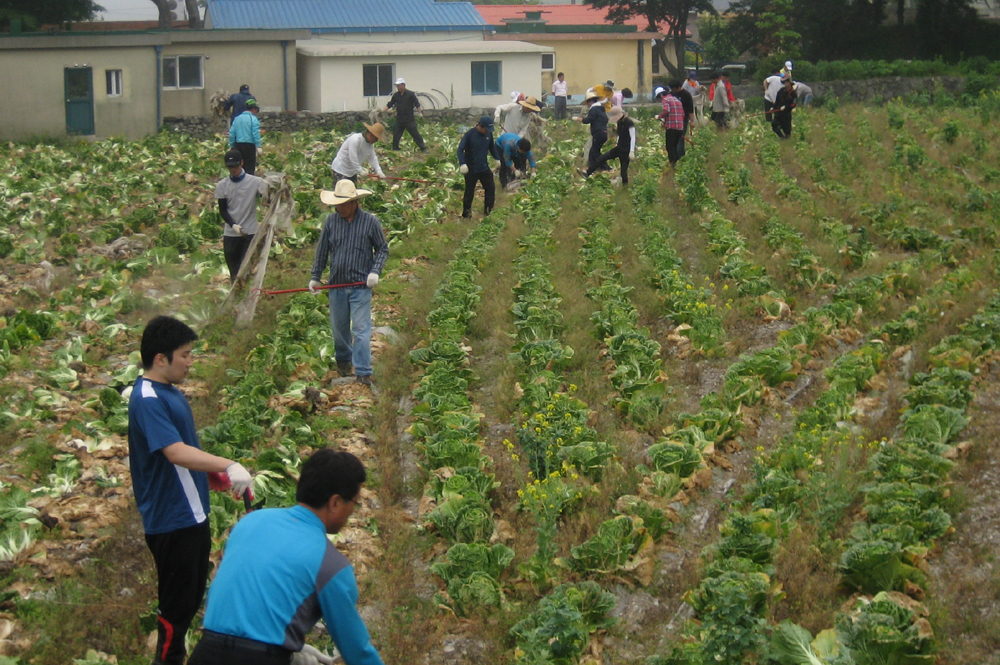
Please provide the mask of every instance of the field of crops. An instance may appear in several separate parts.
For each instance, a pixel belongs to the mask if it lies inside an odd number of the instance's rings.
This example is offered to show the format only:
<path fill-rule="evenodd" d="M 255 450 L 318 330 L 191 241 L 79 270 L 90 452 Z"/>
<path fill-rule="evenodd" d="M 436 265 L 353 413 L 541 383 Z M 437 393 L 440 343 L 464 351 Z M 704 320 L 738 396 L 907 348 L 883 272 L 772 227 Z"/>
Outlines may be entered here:
<path fill-rule="evenodd" d="M 196 365 L 186 385 L 205 449 L 242 462 L 255 473 L 255 492 L 270 507 L 291 505 L 300 461 L 319 446 L 339 446 L 360 456 L 372 472 L 360 508 L 337 540 L 357 568 L 362 612 L 386 663 L 693 664 L 717 663 L 852 664 L 996 662 L 1000 654 L 1000 574 L 994 569 L 1000 529 L 1000 464 L 993 452 L 1000 426 L 1000 267 L 994 257 L 1000 223 L 998 98 L 967 109 L 919 99 L 873 107 L 838 105 L 796 113 L 793 140 L 780 143 L 760 118 L 724 133 L 702 128 L 672 173 L 654 120 L 643 117 L 631 188 L 574 175 L 585 127 L 551 124 L 552 143 L 532 182 L 500 199 L 492 216 L 459 221 L 461 182 L 453 157 L 461 128 L 441 127 L 428 154 L 386 153 L 388 173 L 436 184 L 376 182 L 364 206 L 380 216 L 392 243 L 390 260 L 374 298 L 377 391 L 331 379 L 332 345 L 324 299 L 304 294 L 265 298 L 249 331 L 216 314 L 229 289 L 213 196 L 224 146 L 165 134 L 142 142 L 0 146 L 0 399 L 0 663 L 146 663 L 155 616 L 155 578 L 132 497 L 127 462 L 127 404 L 118 391 L 136 379 L 141 326 L 155 313 L 173 313 L 200 331 Z M 317 197 L 341 133 L 268 135 L 262 169 L 286 172 L 298 206 L 294 229 L 272 247 L 266 288 L 304 287 L 324 210 Z M 211 517 L 216 559 L 243 505 L 215 493 Z M 310 641 L 325 648 L 330 637 L 318 631 Z"/>

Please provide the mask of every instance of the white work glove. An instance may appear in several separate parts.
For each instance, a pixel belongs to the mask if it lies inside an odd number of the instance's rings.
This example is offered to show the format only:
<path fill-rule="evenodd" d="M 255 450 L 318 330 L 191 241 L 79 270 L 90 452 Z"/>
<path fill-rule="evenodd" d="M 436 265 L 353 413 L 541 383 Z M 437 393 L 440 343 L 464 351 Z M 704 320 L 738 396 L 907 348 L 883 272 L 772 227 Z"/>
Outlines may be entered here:
<path fill-rule="evenodd" d="M 225 470 L 230 481 L 232 490 L 237 496 L 242 496 L 246 490 L 252 487 L 252 479 L 250 473 L 239 463 L 233 463 Z"/>
<path fill-rule="evenodd" d="M 376 175 L 377 178 L 382 179 L 386 178 L 385 174 L 381 172 L 378 172 Z"/>
<path fill-rule="evenodd" d="M 462 175 L 464 175 L 468 174 L 469 170 L 469 169 L 468 165 L 464 164 L 462 164 L 459 170 Z"/>
<path fill-rule="evenodd" d="M 629 155 L 629 159 L 631 160 L 635 160 L 635 154 L 634 152 L 630 152 Z"/>
<path fill-rule="evenodd" d="M 262 147 L 257 147 L 256 150 L 256 154 L 259 156 L 263 155 L 263 151 Z"/>
<path fill-rule="evenodd" d="M 366 282 L 367 287 L 371 289 L 377 286 L 379 282 L 379 275 L 373 272 L 368 274 Z"/>
<path fill-rule="evenodd" d="M 524 173 L 518 169 L 514 169 L 513 173 L 515 177 L 515 178 L 519 178 L 523 177 Z"/>
<path fill-rule="evenodd" d="M 317 288 L 322 286 L 321 282 L 314 280 L 310 280 L 308 286 L 309 292 L 313 294 L 317 293 Z"/>
<path fill-rule="evenodd" d="M 237 224 L 233 224 L 232 227 L 235 232 L 240 235 L 244 235 L 241 225 Z"/>
<path fill-rule="evenodd" d="M 334 659 L 315 648 L 305 643 L 301 651 L 292 654 L 291 665 L 332 665 Z"/>

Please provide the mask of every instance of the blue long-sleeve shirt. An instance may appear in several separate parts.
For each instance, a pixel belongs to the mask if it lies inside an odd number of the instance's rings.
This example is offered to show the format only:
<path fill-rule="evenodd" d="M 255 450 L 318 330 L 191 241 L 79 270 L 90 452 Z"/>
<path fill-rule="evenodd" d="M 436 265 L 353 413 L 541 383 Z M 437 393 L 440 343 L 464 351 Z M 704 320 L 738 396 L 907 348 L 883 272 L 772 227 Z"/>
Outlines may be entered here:
<path fill-rule="evenodd" d="M 255 97 L 249 91 L 245 92 L 241 91 L 230 96 L 228 100 L 224 102 L 223 107 L 226 110 L 231 110 L 231 123 L 246 110 L 246 101 Z"/>
<path fill-rule="evenodd" d="M 281 646 L 292 651 L 301 651 L 307 634 L 321 617 L 347 665 L 384 665 L 357 610 L 358 589 L 351 564 L 328 539 L 324 525 L 313 512 L 301 505 L 286 509 L 269 509 L 254 511 L 242 519 L 233 529 L 227 543 L 221 565 L 209 591 L 204 627 L 214 632 Z"/>
<path fill-rule="evenodd" d="M 245 111 L 232 122 L 229 134 L 229 146 L 232 147 L 237 143 L 252 143 L 258 147 L 261 147 L 260 126 L 259 120 L 251 111 Z"/>
<path fill-rule="evenodd" d="M 513 165 L 513 160 L 518 154 L 517 142 L 522 138 L 517 133 L 507 132 L 499 136 L 496 140 L 496 144 L 501 153 L 504 164 L 510 169 Z M 531 150 L 526 153 L 526 158 L 531 168 L 536 168 L 536 163 Z"/>
<path fill-rule="evenodd" d="M 476 127 L 472 127 L 463 136 L 457 150 L 459 165 L 468 165 L 470 173 L 482 173 L 490 170 L 488 162 L 488 155 L 500 162 L 501 156 L 494 140 L 492 133 L 481 134 Z"/>
<path fill-rule="evenodd" d="M 349 222 L 335 212 L 329 215 L 324 222 L 319 239 L 311 272 L 311 279 L 319 282 L 325 269 L 329 265 L 329 284 L 340 284 L 366 281 L 368 274 L 373 272 L 380 274 L 388 257 L 388 247 L 380 221 L 376 216 L 358 208 L 353 220 Z"/>

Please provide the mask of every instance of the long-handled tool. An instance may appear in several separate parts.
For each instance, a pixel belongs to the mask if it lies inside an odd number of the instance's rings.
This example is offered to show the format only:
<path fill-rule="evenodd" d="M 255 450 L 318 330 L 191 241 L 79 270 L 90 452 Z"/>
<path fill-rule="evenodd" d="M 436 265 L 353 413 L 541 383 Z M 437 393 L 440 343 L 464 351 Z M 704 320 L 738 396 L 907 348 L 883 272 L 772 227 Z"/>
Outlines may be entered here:
<path fill-rule="evenodd" d="M 362 286 L 366 285 L 366 282 L 352 282 L 354 283 L 349 283 L 330 285 L 325 285 L 314 287 L 317 290 L 323 290 L 341 288 L 358 286 Z M 309 288 L 295 288 L 297 289 L 275 290 L 271 291 L 262 289 L 260 292 L 266 295 L 277 295 L 302 292 L 309 291 Z"/>
<path fill-rule="evenodd" d="M 381 176 L 365 176 L 372 179 L 389 180 L 411 182 L 421 184 L 436 184 L 432 181 L 422 180 L 406 178 L 397 177 Z"/>
<path fill-rule="evenodd" d="M 760 116 L 760 115 L 764 115 L 785 110 L 782 108 L 776 108 L 770 110 L 746 116 L 744 116 L 744 119 L 747 119 Z M 793 104 L 789 107 L 794 109 L 797 105 Z"/>
<path fill-rule="evenodd" d="M 244 491 L 243 496 L 243 500 L 246 512 L 248 513 L 253 511 L 254 509 L 252 502 L 254 497 L 250 489 L 249 488 Z"/>

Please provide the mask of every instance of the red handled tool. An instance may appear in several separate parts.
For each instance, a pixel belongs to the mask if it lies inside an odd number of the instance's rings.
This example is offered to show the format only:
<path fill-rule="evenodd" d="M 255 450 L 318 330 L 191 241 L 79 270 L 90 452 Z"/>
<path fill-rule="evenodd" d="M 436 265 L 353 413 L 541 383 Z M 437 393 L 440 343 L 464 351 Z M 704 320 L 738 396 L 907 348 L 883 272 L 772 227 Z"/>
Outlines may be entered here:
<path fill-rule="evenodd" d="M 294 293 L 309 291 L 309 288 L 295 288 L 297 289 L 276 290 L 272 291 L 260 289 L 260 292 L 266 295 L 276 295 Z M 316 290 L 321 290 L 341 288 L 357 286 L 365 286 L 367 282 L 354 282 L 352 283 L 348 283 L 332 285 L 326 285 L 315 287 Z"/>

